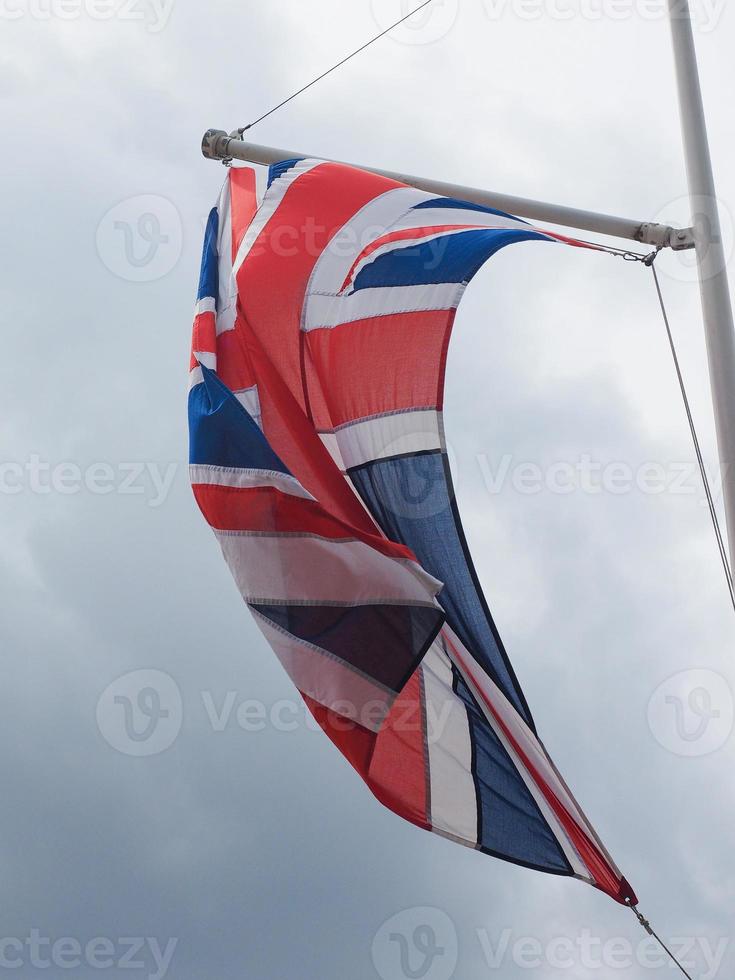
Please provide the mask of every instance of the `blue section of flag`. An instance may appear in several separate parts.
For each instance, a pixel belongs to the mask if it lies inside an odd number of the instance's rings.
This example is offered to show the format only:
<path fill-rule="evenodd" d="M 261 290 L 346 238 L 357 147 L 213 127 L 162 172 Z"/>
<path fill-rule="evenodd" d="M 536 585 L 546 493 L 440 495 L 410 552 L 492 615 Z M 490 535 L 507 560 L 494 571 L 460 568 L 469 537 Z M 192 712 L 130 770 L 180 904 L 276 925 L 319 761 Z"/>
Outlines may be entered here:
<path fill-rule="evenodd" d="M 473 749 L 474 766 L 473 770 L 479 805 L 479 843 L 485 849 L 514 861 L 554 873 L 569 874 L 571 869 L 563 852 L 504 747 L 491 727 L 465 683 L 455 670 L 454 689 L 466 707 Z"/>
<path fill-rule="evenodd" d="M 305 158 L 294 158 L 292 159 L 286 160 L 273 164 L 269 167 L 268 184 L 269 188 L 273 181 L 282 176 L 299 163 Z"/>
<path fill-rule="evenodd" d="M 447 621 L 469 651 L 491 676 L 529 725 L 533 724 L 528 708 L 483 598 L 448 488 L 451 484 L 445 457 L 439 452 L 373 462 L 349 471 L 351 479 L 379 525 L 391 540 L 398 541 L 411 548 L 423 568 L 445 584 L 438 598 L 447 615 Z"/>
<path fill-rule="evenodd" d="M 219 217 L 217 209 L 213 207 L 208 219 L 205 235 L 198 290 L 197 300 L 208 298 L 218 299 L 218 252 L 217 245 L 219 225 Z"/>
<path fill-rule="evenodd" d="M 356 604 L 351 606 L 307 604 L 271 604 L 249 603 L 252 607 L 282 630 L 328 652 L 366 677 L 376 680 L 389 690 L 400 691 L 406 684 L 435 638 L 444 621 L 441 610 L 433 606 L 408 605 L 383 603 Z"/>
<path fill-rule="evenodd" d="M 242 404 L 214 372 L 202 365 L 203 383 L 194 386 L 190 391 L 189 400 L 190 463 L 227 467 L 260 469 L 289 474 L 289 470 L 272 449 L 261 430 Z"/>
<path fill-rule="evenodd" d="M 362 269 L 355 278 L 354 291 L 376 287 L 409 286 L 467 282 L 490 257 L 505 246 L 519 242 L 531 240 L 549 241 L 548 237 L 534 230 L 528 229 L 481 229 L 443 235 L 422 244 L 415 244 L 393 249 L 389 252 L 380 255 Z"/>

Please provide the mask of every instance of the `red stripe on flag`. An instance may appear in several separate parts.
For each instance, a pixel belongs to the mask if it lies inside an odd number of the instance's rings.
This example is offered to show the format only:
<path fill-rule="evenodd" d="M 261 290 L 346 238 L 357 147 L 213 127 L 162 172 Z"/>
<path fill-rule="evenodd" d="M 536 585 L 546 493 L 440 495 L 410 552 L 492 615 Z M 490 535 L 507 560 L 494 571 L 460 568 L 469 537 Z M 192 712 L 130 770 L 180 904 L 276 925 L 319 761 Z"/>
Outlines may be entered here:
<path fill-rule="evenodd" d="M 305 703 L 325 733 L 367 783 L 376 798 L 394 813 L 425 830 L 431 830 L 425 731 L 419 674 L 417 670 L 394 703 L 379 733 L 374 733 L 328 709 L 302 693 Z"/>
<path fill-rule="evenodd" d="M 375 733 L 325 707 L 304 693 L 300 692 L 305 704 L 325 733 L 361 776 L 366 780 L 373 748 L 377 737 Z"/>
<path fill-rule="evenodd" d="M 438 408 L 442 401 L 443 366 L 448 337 L 456 311 L 434 311 L 391 314 L 344 324 L 334 328 L 312 330 L 305 335 L 308 353 L 307 367 L 314 420 L 318 429 L 327 430 L 357 419 L 413 408 Z M 386 376 L 391 378 L 391 385 L 385 385 Z"/>
<path fill-rule="evenodd" d="M 241 338 L 237 334 L 243 328 L 236 322 L 234 329 L 221 333 L 217 339 L 217 375 L 231 391 L 238 391 L 252 387 L 256 384 L 256 378 L 251 362 Z"/>
<path fill-rule="evenodd" d="M 192 354 L 195 352 L 205 352 L 213 354 L 217 353 L 217 344 L 215 314 L 211 312 L 196 315 L 194 319 L 192 338 Z M 196 362 L 192 365 L 196 367 Z"/>
<path fill-rule="evenodd" d="M 194 484 L 193 489 L 198 505 L 211 527 L 224 531 L 251 531 L 312 534 L 335 540 L 353 540 L 357 537 L 386 557 L 415 560 L 411 551 L 402 545 L 377 536 L 356 535 L 355 529 L 328 514 L 317 502 L 284 493 L 272 487 L 239 488 L 209 484 Z"/>
<path fill-rule="evenodd" d="M 420 675 L 417 669 L 402 691 L 397 697 L 377 737 L 369 770 L 369 785 L 379 800 L 403 818 L 427 830 L 431 829 L 425 723 Z"/>

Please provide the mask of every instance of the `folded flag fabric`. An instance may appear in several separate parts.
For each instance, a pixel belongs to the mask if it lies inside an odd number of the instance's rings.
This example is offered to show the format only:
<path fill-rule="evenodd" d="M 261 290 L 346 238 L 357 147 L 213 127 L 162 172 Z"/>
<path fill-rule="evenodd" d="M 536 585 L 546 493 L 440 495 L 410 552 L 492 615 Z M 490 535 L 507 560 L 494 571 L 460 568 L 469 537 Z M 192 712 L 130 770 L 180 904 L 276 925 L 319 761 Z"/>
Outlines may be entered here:
<path fill-rule="evenodd" d="M 545 872 L 581 878 L 624 903 L 637 899 L 596 835 L 537 737 L 532 717 L 482 591 L 465 540 L 452 487 L 442 423 L 444 374 L 452 323 L 464 289 L 483 263 L 508 244 L 533 240 L 589 247 L 492 209 L 419 191 L 390 179 L 339 164 L 304 158 L 275 164 L 264 177 L 258 167 L 231 168 L 207 228 L 193 335 L 189 401 L 191 478 L 197 502 L 216 535 L 236 583 L 262 631 L 322 728 L 385 805 L 414 824 L 491 855 Z"/>

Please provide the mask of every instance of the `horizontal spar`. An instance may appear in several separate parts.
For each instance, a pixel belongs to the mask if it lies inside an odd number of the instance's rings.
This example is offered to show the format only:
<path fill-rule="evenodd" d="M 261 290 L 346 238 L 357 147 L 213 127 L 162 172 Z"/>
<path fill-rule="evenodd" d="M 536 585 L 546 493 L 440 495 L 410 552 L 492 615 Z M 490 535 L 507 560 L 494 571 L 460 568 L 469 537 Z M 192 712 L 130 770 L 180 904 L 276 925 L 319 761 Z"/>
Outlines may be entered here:
<path fill-rule="evenodd" d="M 360 168 L 393 179 L 427 192 L 447 197 L 460 199 L 511 213 L 528 219 L 638 242 L 657 247 L 670 247 L 676 251 L 694 248 L 694 237 L 692 228 L 681 229 L 650 222 L 645 222 L 558 205 L 523 198 L 370 167 Z M 313 157 L 314 155 L 295 151 L 246 143 L 235 134 L 228 136 L 226 131 L 211 129 L 205 133 L 202 143 L 202 153 L 207 159 L 224 160 L 234 159 L 257 164 L 268 165 L 287 159 Z"/>

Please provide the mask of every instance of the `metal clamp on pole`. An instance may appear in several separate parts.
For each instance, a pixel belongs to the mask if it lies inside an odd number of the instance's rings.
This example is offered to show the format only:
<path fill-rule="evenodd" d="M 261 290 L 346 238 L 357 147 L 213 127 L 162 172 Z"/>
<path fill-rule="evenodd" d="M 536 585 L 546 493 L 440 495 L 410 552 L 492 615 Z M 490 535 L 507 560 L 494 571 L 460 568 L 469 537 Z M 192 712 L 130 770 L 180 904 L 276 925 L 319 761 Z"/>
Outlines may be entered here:
<path fill-rule="evenodd" d="M 669 247 L 676 251 L 686 250 L 695 248 L 694 228 L 677 229 L 669 226 L 653 223 L 645 223 L 640 226 L 638 241 L 661 248 Z"/>
<path fill-rule="evenodd" d="M 233 157 L 228 153 L 227 144 L 236 136 L 229 136 L 224 130 L 210 129 L 204 133 L 201 146 L 203 156 L 208 159 L 218 160 L 223 162 Z"/>

